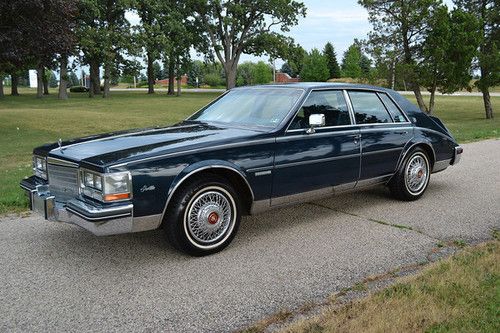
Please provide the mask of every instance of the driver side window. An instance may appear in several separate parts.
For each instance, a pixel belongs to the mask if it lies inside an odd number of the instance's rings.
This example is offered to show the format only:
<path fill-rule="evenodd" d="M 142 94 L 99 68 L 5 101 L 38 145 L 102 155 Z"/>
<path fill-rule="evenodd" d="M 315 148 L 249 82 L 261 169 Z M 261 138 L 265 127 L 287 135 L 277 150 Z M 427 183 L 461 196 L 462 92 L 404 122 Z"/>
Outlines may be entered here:
<path fill-rule="evenodd" d="M 304 104 L 295 117 L 290 126 L 289 130 L 298 129 L 305 129 L 309 128 L 309 116 L 313 114 L 325 114 L 325 127 L 333 126 L 350 125 L 351 122 L 346 102 L 342 91 L 338 90 L 325 91 L 312 91 Z"/>

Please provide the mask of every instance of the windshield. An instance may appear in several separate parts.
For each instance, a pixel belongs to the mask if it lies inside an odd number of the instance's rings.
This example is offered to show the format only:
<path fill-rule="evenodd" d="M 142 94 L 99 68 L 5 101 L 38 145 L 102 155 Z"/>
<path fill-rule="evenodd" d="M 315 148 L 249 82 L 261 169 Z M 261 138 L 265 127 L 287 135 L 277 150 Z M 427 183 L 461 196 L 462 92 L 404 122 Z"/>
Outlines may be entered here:
<path fill-rule="evenodd" d="M 230 91 L 218 100 L 198 112 L 188 119 L 189 120 L 208 122 L 215 122 L 247 126 L 261 126 L 273 128 L 280 124 L 303 93 L 303 90 L 292 88 L 250 88 L 246 89 L 237 89 Z"/>

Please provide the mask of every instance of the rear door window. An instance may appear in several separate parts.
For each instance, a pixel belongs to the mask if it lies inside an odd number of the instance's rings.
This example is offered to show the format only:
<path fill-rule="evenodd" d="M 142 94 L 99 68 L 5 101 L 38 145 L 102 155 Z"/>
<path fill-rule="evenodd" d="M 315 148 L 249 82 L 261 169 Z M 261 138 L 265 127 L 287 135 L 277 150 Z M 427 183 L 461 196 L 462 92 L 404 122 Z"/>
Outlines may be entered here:
<path fill-rule="evenodd" d="M 357 125 L 358 124 L 391 123 L 393 122 L 391 117 L 381 100 L 375 92 L 359 91 L 349 91 L 348 93 L 352 104 Z"/>
<path fill-rule="evenodd" d="M 402 122 L 406 122 L 407 121 L 403 113 L 391 99 L 387 94 L 383 93 L 379 93 L 379 96 L 392 116 L 392 117 L 396 123 Z"/>

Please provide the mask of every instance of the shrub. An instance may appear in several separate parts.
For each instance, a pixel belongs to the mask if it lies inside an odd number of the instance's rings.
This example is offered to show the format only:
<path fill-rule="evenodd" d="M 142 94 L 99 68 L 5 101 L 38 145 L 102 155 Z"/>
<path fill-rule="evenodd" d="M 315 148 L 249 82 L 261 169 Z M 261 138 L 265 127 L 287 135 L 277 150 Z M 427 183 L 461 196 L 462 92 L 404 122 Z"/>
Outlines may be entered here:
<path fill-rule="evenodd" d="M 204 78 L 204 82 L 208 85 L 212 87 L 221 86 L 219 85 L 224 85 L 224 83 L 221 76 L 215 73 L 207 73 Z"/>
<path fill-rule="evenodd" d="M 75 93 L 81 93 L 88 92 L 89 90 L 89 89 L 83 86 L 74 86 L 70 88 L 70 92 Z"/>

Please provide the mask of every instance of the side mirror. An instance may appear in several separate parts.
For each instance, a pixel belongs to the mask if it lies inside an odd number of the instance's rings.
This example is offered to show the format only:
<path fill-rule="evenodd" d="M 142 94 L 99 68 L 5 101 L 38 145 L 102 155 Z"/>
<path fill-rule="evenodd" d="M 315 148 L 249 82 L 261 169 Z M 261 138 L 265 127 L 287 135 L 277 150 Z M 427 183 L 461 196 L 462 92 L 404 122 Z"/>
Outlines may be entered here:
<path fill-rule="evenodd" d="M 315 128 L 317 127 L 321 127 L 325 126 L 325 115 L 323 114 L 313 114 L 309 116 L 309 123 L 310 127 L 306 132 L 307 134 L 311 134 L 315 133 Z"/>

